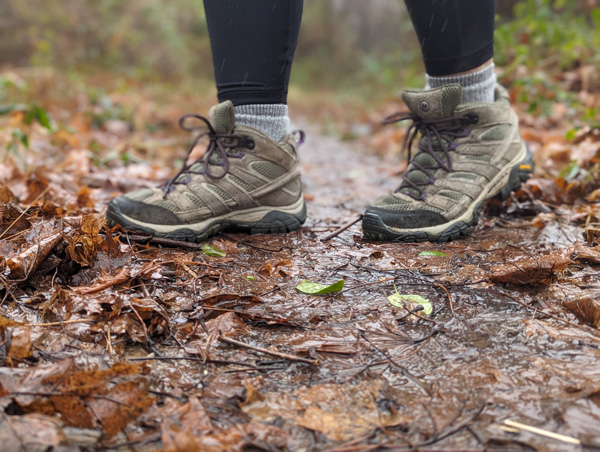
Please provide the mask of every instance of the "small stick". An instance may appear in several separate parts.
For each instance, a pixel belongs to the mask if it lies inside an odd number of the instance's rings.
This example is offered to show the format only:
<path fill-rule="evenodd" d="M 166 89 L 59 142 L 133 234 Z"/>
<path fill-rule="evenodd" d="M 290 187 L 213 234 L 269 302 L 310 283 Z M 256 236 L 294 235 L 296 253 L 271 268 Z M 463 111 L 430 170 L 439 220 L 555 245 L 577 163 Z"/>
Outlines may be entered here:
<path fill-rule="evenodd" d="M 575 438 L 559 434 L 542 429 L 531 426 L 507 419 L 504 422 L 505 425 L 519 429 L 524 430 L 543 436 L 567 443 L 578 445 L 581 445 L 581 441 Z"/>
<path fill-rule="evenodd" d="M 351 227 L 359 222 L 363 219 L 363 215 L 362 214 L 357 217 L 357 218 L 337 229 L 333 232 L 321 240 L 322 242 L 326 242 L 334 238 Z"/>
<path fill-rule="evenodd" d="M 449 291 L 444 285 L 438 283 L 434 283 L 435 286 L 439 287 L 445 291 L 447 295 L 450 309 L 453 316 L 455 314 L 454 309 L 453 300 Z"/>
<path fill-rule="evenodd" d="M 84 323 L 91 323 L 95 321 L 92 319 L 72 319 L 72 320 L 44 323 L 36 323 L 28 325 L 28 326 L 37 327 L 43 327 L 60 326 L 69 324 Z"/>
<path fill-rule="evenodd" d="M 256 347 L 240 341 L 228 337 L 222 336 L 220 333 L 217 337 L 218 341 L 219 340 L 226 343 L 242 347 L 280 358 L 292 361 L 301 362 L 313 365 L 317 365 L 318 361 L 316 360 L 304 358 L 267 349 L 260 347 Z"/>
<path fill-rule="evenodd" d="M 202 250 L 202 245 L 196 243 L 174 240 L 160 237 L 137 235 L 127 235 L 128 240 L 138 243 L 146 244 L 149 243 L 174 247 L 187 248 L 195 250 Z M 119 235 L 119 240 L 125 237 L 124 235 Z"/>
<path fill-rule="evenodd" d="M 571 326 L 578 328 L 584 329 L 588 329 L 586 325 L 582 325 L 571 322 L 565 319 L 554 315 L 547 312 L 543 310 L 538 310 L 538 308 L 534 308 L 522 302 L 515 297 L 514 297 L 509 294 L 499 290 L 496 291 L 501 294 L 511 299 L 526 308 L 532 310 L 541 314 L 559 321 Z M 591 329 L 591 328 L 587 331 L 592 331 L 597 334 L 597 330 Z"/>
<path fill-rule="evenodd" d="M 364 339 L 378 352 L 383 355 L 392 366 L 400 370 L 403 375 L 409 380 L 417 386 L 428 396 L 432 397 L 433 395 L 431 388 L 426 384 L 419 381 L 415 376 L 402 366 L 395 362 L 392 356 L 387 352 L 383 350 L 378 347 L 366 336 L 364 331 L 360 330 L 359 331 L 360 336 Z"/>
<path fill-rule="evenodd" d="M 131 279 L 131 276 L 127 268 L 123 267 L 119 272 L 119 273 L 106 282 L 96 285 L 80 291 L 80 295 L 89 295 L 93 293 L 99 292 L 111 287 L 124 283 Z"/>
<path fill-rule="evenodd" d="M 381 279 L 377 281 L 365 283 L 352 287 L 347 288 L 339 292 L 332 295 L 332 298 L 347 292 L 368 286 L 375 285 L 391 281 L 394 281 L 400 277 L 398 276 L 394 276 L 396 277 L 393 277 Z M 423 284 L 418 284 L 421 285 L 425 285 Z"/>

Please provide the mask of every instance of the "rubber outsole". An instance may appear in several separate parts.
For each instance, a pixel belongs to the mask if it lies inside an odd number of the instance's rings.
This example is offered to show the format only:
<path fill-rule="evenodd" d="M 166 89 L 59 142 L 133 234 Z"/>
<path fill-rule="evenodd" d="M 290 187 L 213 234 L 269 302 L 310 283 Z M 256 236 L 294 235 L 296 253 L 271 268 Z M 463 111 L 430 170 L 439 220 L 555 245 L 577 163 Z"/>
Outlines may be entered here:
<path fill-rule="evenodd" d="M 500 190 L 477 204 L 474 209 L 471 219 L 467 221 L 460 221 L 453 224 L 436 236 L 431 236 L 423 231 L 415 230 L 415 231 L 399 233 L 388 228 L 382 220 L 376 213 L 370 212 L 365 213 L 363 220 L 363 234 L 365 238 L 373 240 L 409 243 L 410 242 L 422 242 L 426 241 L 443 243 L 465 237 L 469 234 L 471 226 L 475 225 L 479 218 L 481 212 L 487 201 L 495 198 L 503 201 L 509 198 L 512 192 L 517 191 L 523 183 L 532 175 L 534 165 L 531 152 L 527 146 L 527 154 L 525 159 L 514 166 L 510 173 L 508 181 Z"/>
<path fill-rule="evenodd" d="M 215 219 L 215 221 L 201 231 L 194 231 L 183 226 L 180 228 L 167 233 L 160 233 L 151 228 L 134 223 L 125 218 L 117 205 L 109 204 L 106 214 L 107 221 L 110 226 L 114 226 L 118 224 L 130 231 L 135 231 L 158 237 L 179 241 L 192 242 L 198 243 L 206 240 L 210 237 L 222 232 L 240 232 L 252 234 L 259 234 L 282 233 L 291 232 L 300 229 L 307 216 L 306 204 L 303 204 L 302 209 L 299 213 L 295 215 L 275 210 L 270 212 L 256 222 L 246 222 Z"/>

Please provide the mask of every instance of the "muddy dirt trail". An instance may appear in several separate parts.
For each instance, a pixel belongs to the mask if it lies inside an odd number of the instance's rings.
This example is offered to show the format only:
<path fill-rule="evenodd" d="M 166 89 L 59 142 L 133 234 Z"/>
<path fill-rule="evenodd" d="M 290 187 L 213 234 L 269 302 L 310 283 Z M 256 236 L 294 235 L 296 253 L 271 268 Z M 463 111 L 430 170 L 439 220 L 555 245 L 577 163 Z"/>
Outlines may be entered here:
<path fill-rule="evenodd" d="M 398 185 L 397 161 L 385 161 L 364 151 L 361 144 L 321 136 L 308 126 L 308 140 L 300 149 L 309 217 L 303 230 L 283 236 L 218 235 L 209 241 L 216 250 L 148 244 L 140 237 L 111 233 L 92 213 L 58 219 L 41 209 L 20 229 L 39 240 L 33 255 L 36 271 L 12 276 L 14 265 L 4 272 L 2 367 L 0 373 L 2 408 L 0 438 L 16 450 L 45 450 L 49 446 L 135 450 L 408 450 L 511 450 L 572 451 L 600 448 L 600 333 L 591 325 L 598 325 L 598 250 L 584 245 L 584 227 L 558 206 L 549 207 L 532 197 L 530 186 L 505 203 L 491 202 L 469 238 L 446 244 L 390 244 L 363 240 L 359 223 L 325 241 L 340 226 L 356 218 L 372 200 Z M 303 279 L 327 285 L 344 280 L 343 291 L 322 295 L 306 295 L 295 289 Z M 99 212 L 119 187 L 100 181 L 91 193 Z M 14 246 L 2 239 L 8 262 L 23 254 L 26 245 Z M 120 177 L 109 169 L 93 180 L 113 180 Z M 56 241 L 42 260 L 43 239 Z"/>

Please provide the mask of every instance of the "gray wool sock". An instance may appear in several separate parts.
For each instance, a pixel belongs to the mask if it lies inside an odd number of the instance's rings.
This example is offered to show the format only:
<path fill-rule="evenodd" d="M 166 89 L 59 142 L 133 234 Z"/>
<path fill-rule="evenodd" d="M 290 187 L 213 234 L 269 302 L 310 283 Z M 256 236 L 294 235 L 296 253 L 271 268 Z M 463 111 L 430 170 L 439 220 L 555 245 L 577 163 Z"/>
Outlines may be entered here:
<path fill-rule="evenodd" d="M 427 86 L 431 88 L 436 88 L 444 85 L 453 84 L 460 84 L 463 88 L 462 103 L 475 102 L 484 102 L 491 103 L 495 101 L 494 94 L 496 82 L 496 77 L 494 71 L 494 63 L 477 72 L 455 76 L 450 76 L 434 77 L 427 75 Z"/>
<path fill-rule="evenodd" d="M 250 104 L 246 105 L 234 106 L 236 124 L 241 125 L 245 125 L 256 129 L 264 133 L 275 141 L 279 142 L 288 132 L 289 125 L 288 108 L 286 104 Z"/>

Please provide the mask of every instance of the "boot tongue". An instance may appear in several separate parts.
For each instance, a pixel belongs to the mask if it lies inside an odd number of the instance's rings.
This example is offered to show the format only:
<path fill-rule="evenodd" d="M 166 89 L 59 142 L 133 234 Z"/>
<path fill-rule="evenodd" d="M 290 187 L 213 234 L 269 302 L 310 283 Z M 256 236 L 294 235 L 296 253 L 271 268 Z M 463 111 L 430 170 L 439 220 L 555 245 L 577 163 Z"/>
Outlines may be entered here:
<path fill-rule="evenodd" d="M 228 100 L 212 107 L 209 113 L 210 121 L 217 134 L 229 134 L 233 132 L 235 124 L 235 119 L 234 106 L 232 102 Z"/>
<path fill-rule="evenodd" d="M 424 119 L 441 119 L 451 117 L 454 113 L 455 108 L 462 102 L 462 87 L 457 84 L 452 84 L 429 90 L 410 90 L 406 91 L 401 95 L 404 101 L 412 113 Z"/>

